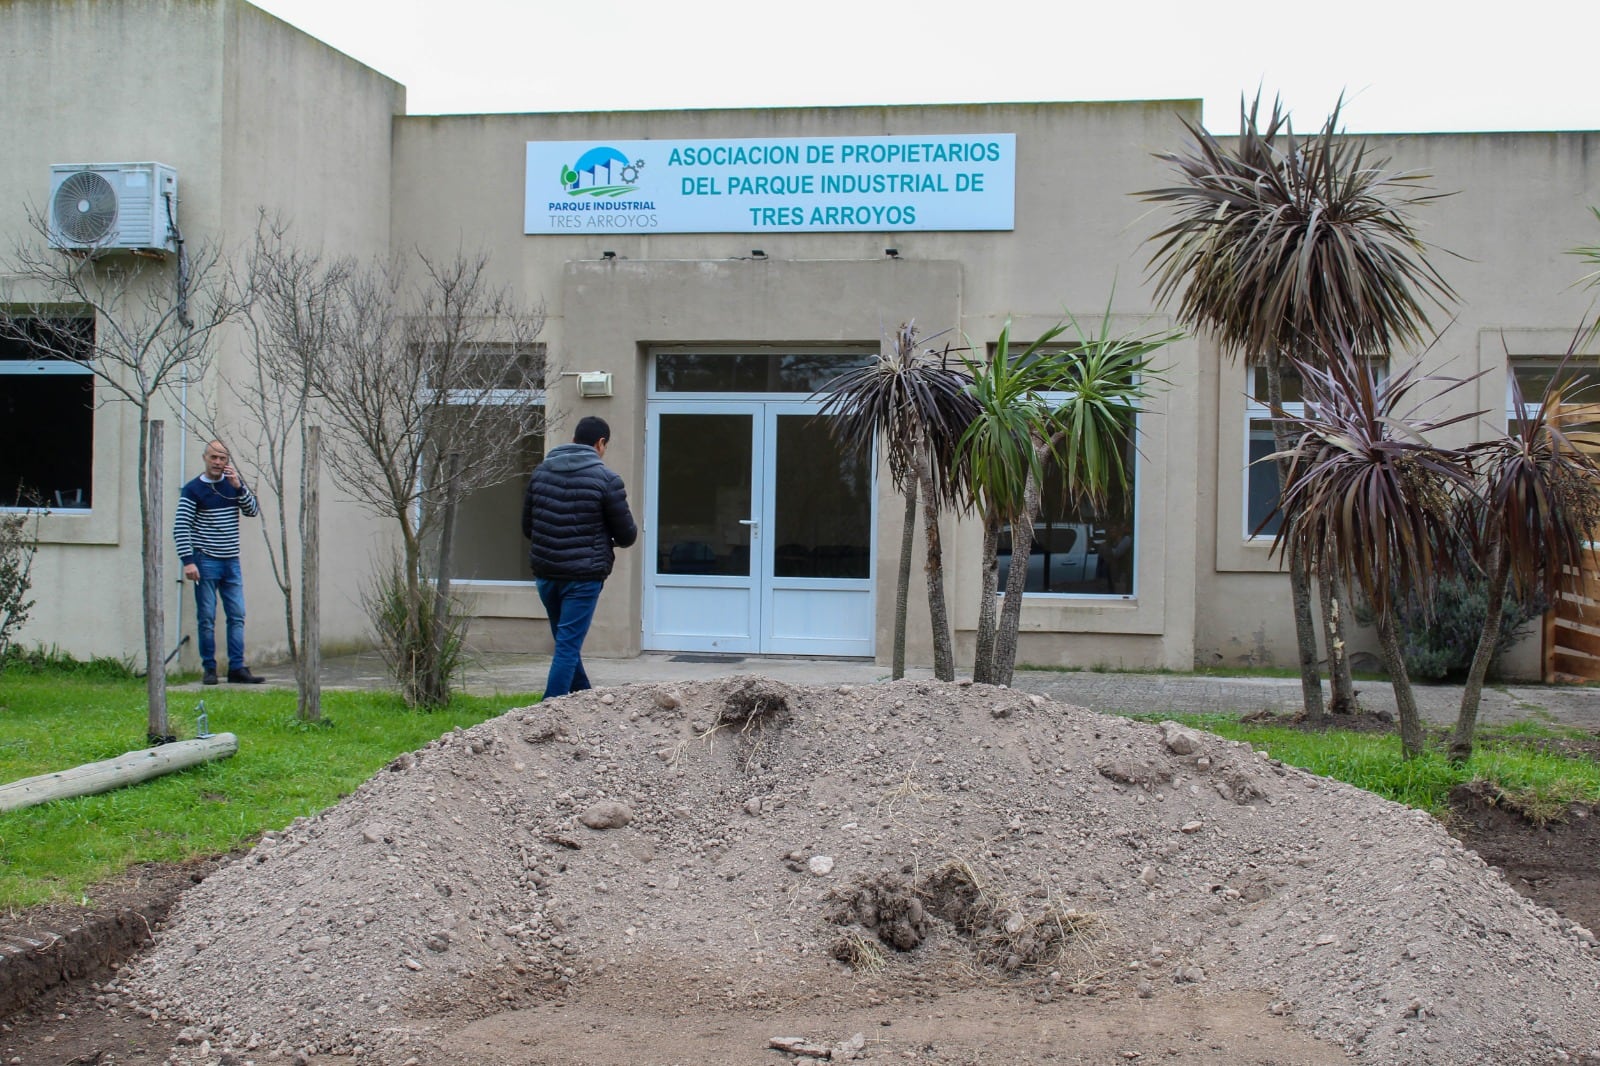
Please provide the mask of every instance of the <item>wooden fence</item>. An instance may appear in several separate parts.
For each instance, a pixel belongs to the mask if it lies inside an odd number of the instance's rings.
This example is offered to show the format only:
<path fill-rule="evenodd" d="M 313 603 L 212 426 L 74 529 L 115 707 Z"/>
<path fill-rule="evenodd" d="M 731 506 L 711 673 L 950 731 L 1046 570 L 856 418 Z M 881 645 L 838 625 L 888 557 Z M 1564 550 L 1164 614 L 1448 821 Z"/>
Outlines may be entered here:
<path fill-rule="evenodd" d="M 1564 568 L 1563 581 L 1544 623 L 1543 654 L 1543 673 L 1546 683 L 1600 681 L 1600 547 L 1586 554 L 1579 568 Z M 1593 455 L 1600 455 L 1600 439 L 1594 431 L 1600 419 L 1600 406 L 1592 404 L 1564 405 L 1556 420 L 1576 446 Z"/>
<path fill-rule="evenodd" d="M 1544 619 L 1544 678 L 1546 682 L 1576 682 L 1600 680 L 1600 561 L 1591 553 L 1585 557 L 1580 571 L 1566 568 L 1564 584 Z"/>

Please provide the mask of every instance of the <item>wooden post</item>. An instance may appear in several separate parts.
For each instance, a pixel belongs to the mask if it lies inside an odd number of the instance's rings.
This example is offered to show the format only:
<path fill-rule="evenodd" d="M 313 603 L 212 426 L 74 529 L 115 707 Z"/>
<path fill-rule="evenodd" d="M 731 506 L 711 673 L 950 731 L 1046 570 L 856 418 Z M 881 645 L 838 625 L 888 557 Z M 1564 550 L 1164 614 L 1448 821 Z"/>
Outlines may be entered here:
<path fill-rule="evenodd" d="M 152 419 L 149 423 L 146 459 L 146 500 L 143 534 L 143 563 L 145 587 L 145 632 L 148 712 L 147 732 L 152 743 L 160 743 L 170 736 L 166 702 L 164 598 L 166 591 L 163 578 L 166 549 L 162 541 L 162 510 L 164 506 L 164 421 Z"/>
<path fill-rule="evenodd" d="M 0 811 L 15 810 L 59 799 L 100 793 L 234 754 L 238 748 L 237 737 L 230 732 L 192 740 L 165 744 L 59 772 L 31 777 L 0 786 Z"/>
<path fill-rule="evenodd" d="M 316 722 L 321 720 L 320 689 L 320 602 L 319 579 L 320 481 L 320 426 L 309 426 L 306 431 L 302 464 L 301 505 L 301 579 L 300 656 L 297 665 L 297 716 L 301 721 Z"/>

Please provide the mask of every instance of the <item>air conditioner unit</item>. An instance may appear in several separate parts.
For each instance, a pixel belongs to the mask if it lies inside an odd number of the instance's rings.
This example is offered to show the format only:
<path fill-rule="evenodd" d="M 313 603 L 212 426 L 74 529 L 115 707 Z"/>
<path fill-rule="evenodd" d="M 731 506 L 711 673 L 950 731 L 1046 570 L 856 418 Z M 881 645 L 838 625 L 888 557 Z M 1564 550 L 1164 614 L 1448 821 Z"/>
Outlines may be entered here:
<path fill-rule="evenodd" d="M 48 220 L 50 246 L 70 250 L 141 250 L 167 252 L 175 250 L 174 235 L 177 222 L 177 173 L 175 168 L 155 162 L 52 165 Z"/>
<path fill-rule="evenodd" d="M 578 373 L 577 378 L 578 395 L 582 398 L 598 398 L 611 397 L 613 393 L 613 377 L 610 372 L 600 371 Z"/>

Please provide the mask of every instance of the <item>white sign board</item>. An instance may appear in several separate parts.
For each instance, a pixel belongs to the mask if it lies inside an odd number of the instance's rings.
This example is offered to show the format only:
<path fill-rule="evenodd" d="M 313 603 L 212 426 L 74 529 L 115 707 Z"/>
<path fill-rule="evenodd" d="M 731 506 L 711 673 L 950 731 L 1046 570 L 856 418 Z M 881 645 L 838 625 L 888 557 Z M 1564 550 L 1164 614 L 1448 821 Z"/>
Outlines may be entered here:
<path fill-rule="evenodd" d="M 682 141 L 528 142 L 525 184 L 525 234 L 629 233 L 719 233 L 1010 230 L 1014 227 L 1015 134 L 977 134 Z"/>

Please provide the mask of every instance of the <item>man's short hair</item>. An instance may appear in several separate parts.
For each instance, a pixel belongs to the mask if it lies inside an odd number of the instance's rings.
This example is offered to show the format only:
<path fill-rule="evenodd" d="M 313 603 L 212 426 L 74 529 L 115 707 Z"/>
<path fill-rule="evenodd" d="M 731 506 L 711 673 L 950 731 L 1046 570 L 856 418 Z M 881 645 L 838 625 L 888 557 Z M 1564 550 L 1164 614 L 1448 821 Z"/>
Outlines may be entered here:
<path fill-rule="evenodd" d="M 603 439 L 609 441 L 610 431 L 608 423 L 603 419 L 597 416 L 586 416 L 579 421 L 574 431 L 573 442 L 580 444 L 592 446 Z"/>

